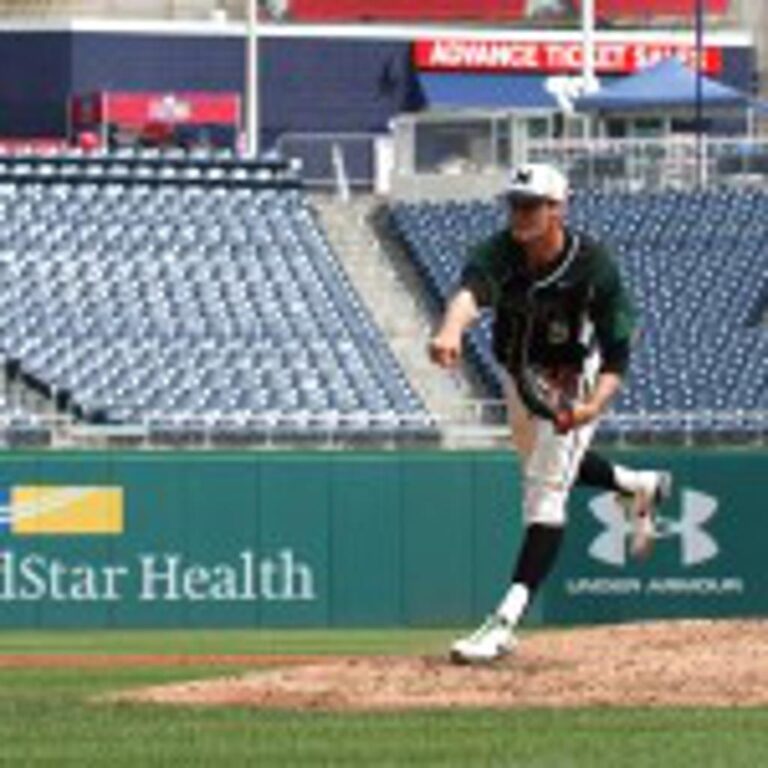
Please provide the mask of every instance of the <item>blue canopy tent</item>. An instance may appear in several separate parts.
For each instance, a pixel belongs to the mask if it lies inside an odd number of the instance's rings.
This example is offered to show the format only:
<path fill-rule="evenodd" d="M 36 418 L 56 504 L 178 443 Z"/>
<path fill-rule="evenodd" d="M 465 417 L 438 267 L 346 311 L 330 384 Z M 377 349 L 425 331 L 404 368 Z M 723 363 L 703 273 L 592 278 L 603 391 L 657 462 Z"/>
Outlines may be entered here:
<path fill-rule="evenodd" d="M 575 109 L 581 112 L 630 114 L 635 113 L 693 113 L 697 106 L 697 84 L 698 76 L 675 57 L 665 59 L 633 75 L 617 81 L 595 92 L 583 96 L 575 101 Z M 701 76 L 701 106 L 704 111 L 745 109 L 754 105 L 750 96 L 715 80 Z"/>
<path fill-rule="evenodd" d="M 702 138 L 704 133 L 731 134 L 745 131 L 751 135 L 753 118 L 755 111 L 764 111 L 764 105 L 741 91 L 692 71 L 676 57 L 665 59 L 637 73 L 577 99 L 574 105 L 577 112 L 594 115 L 604 121 L 605 133 L 611 136 L 610 124 L 621 124 L 631 138 L 661 137 L 672 133 L 674 122 L 684 125 L 683 132 L 696 131 L 696 179 L 703 184 L 707 171 Z M 703 128 L 695 119 L 699 114 L 711 121 L 708 128 Z"/>

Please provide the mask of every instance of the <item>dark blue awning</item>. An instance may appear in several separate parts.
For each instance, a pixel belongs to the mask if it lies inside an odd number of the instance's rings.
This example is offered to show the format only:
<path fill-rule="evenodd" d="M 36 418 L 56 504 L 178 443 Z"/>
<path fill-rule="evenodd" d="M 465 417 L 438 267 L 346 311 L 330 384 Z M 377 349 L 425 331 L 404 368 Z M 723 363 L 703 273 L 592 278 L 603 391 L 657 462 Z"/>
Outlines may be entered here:
<path fill-rule="evenodd" d="M 431 108 L 449 108 L 506 109 L 510 108 L 558 111 L 560 108 L 556 99 L 546 88 L 547 77 L 538 75 L 496 74 L 421 73 L 420 80 L 427 106 Z"/>

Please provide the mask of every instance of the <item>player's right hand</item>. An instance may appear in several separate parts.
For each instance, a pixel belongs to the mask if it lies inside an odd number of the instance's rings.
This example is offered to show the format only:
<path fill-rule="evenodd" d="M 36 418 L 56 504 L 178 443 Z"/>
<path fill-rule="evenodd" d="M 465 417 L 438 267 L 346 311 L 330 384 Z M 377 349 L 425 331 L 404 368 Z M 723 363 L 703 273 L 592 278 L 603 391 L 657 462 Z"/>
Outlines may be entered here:
<path fill-rule="evenodd" d="M 440 331 L 430 341 L 428 347 L 428 353 L 431 360 L 436 364 L 444 368 L 452 368 L 458 365 L 461 358 L 462 348 L 462 340 L 460 336 L 444 331 Z"/>

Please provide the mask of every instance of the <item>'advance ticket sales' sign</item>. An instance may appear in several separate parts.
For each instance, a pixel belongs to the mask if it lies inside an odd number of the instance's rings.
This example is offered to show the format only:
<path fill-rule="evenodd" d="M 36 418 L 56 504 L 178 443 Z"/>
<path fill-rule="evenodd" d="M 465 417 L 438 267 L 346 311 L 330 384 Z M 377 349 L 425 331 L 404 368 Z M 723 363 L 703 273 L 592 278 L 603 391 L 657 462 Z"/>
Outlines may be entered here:
<path fill-rule="evenodd" d="M 579 42 L 480 41 L 455 38 L 443 40 L 419 40 L 414 43 L 413 54 L 416 67 L 421 70 L 446 71 L 511 71 L 537 73 L 579 73 L 583 66 L 583 49 Z M 651 65 L 666 57 L 677 56 L 689 67 L 696 67 L 696 46 L 684 44 L 597 42 L 595 49 L 595 71 L 599 74 L 628 74 Z M 702 70 L 708 74 L 716 74 L 722 71 L 722 49 L 713 47 L 705 47 L 702 52 Z"/>

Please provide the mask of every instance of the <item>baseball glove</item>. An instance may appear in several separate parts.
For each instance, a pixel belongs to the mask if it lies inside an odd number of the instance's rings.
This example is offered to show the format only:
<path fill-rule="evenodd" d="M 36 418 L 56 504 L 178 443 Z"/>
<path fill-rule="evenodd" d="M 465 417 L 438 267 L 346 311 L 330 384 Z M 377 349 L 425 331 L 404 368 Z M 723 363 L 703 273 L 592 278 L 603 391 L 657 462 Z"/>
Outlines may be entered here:
<path fill-rule="evenodd" d="M 552 421 L 557 432 L 561 434 L 569 432 L 574 426 L 573 408 L 578 392 L 579 373 L 571 367 L 563 367 L 555 369 L 543 369 L 523 368 L 518 371 L 517 380 L 518 391 L 523 402 L 531 413 L 547 420 Z"/>

